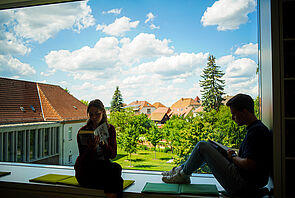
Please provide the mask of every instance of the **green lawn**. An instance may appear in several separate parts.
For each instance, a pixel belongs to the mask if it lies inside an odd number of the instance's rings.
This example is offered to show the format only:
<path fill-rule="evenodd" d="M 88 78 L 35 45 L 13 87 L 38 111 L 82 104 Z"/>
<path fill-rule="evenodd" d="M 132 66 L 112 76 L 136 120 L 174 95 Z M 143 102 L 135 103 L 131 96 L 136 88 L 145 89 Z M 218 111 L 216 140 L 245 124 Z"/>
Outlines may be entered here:
<path fill-rule="evenodd" d="M 137 153 L 131 155 L 131 168 L 130 166 L 129 155 L 125 152 L 119 149 L 118 151 L 118 155 L 117 156 L 113 161 L 119 163 L 122 167 L 124 169 L 148 170 L 159 171 L 167 171 L 171 169 L 176 165 L 172 163 L 167 163 L 168 160 L 172 159 L 175 155 L 170 153 L 158 152 L 156 152 L 156 160 L 155 157 L 155 153 L 154 151 L 144 150 L 137 151 Z"/>

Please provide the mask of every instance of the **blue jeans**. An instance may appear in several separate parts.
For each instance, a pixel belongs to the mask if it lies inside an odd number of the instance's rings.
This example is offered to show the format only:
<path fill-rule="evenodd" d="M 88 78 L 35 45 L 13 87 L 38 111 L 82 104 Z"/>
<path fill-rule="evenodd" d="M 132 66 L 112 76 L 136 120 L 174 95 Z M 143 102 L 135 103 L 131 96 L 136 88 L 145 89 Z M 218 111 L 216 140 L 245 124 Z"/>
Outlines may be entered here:
<path fill-rule="evenodd" d="M 226 158 L 219 152 L 208 142 L 204 141 L 200 141 L 194 148 L 191 154 L 184 164 L 181 165 L 184 173 L 188 175 L 192 174 L 195 171 L 206 163 L 215 177 L 218 181 L 228 193 L 233 194 L 243 193 L 255 190 L 253 185 L 252 185 L 247 181 L 243 179 L 239 171 L 237 166 Z"/>

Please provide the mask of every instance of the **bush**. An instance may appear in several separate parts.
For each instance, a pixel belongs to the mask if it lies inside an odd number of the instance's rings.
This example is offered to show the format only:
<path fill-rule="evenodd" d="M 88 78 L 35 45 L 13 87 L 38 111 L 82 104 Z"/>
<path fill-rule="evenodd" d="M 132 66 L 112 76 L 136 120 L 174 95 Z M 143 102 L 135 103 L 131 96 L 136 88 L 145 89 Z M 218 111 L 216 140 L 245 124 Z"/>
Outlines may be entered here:
<path fill-rule="evenodd" d="M 165 153 L 169 153 L 167 152 L 172 151 L 171 148 L 167 147 L 165 147 L 163 151 Z"/>
<path fill-rule="evenodd" d="M 149 150 L 149 149 L 147 145 L 139 145 L 138 148 L 139 146 L 139 150 Z"/>

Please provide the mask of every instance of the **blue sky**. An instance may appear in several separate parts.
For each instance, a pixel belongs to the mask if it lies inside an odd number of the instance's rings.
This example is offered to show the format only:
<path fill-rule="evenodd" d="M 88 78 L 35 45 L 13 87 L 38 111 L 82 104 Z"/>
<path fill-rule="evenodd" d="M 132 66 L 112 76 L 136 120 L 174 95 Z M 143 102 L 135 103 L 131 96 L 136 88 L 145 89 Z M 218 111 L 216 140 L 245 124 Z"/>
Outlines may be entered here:
<path fill-rule="evenodd" d="M 224 78 L 226 85 L 225 89 L 226 95 L 233 95 L 239 92 L 247 93 L 256 98 L 258 92 L 256 71 L 257 63 L 257 4 L 255 0 L 221 0 L 217 1 L 175 0 L 91 0 L 87 1 L 10 10 L 0 11 L 0 76 L 9 78 L 55 84 L 68 89 L 76 98 L 87 100 L 98 98 L 102 100 L 106 106 L 110 106 L 110 102 L 116 86 L 120 87 L 124 102 L 128 104 L 135 100 L 145 100 L 151 103 L 160 102 L 168 107 L 181 98 L 201 96 L 199 82 L 202 69 L 206 66 L 208 55 L 212 53 L 216 58 L 216 62 L 225 73 Z"/>

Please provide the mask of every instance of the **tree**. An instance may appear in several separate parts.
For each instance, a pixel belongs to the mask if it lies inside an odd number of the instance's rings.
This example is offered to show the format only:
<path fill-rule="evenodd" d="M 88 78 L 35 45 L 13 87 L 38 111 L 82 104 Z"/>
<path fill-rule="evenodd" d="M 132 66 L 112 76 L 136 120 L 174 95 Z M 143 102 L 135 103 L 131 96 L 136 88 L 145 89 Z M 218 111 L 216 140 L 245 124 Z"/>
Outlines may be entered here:
<path fill-rule="evenodd" d="M 152 125 L 149 130 L 147 136 L 148 141 L 150 141 L 150 142 L 154 147 L 155 151 L 154 149 L 155 153 L 155 160 L 156 158 L 156 148 L 157 144 L 161 141 L 163 137 L 162 132 L 161 134 L 156 124 L 155 123 L 153 124 Z"/>
<path fill-rule="evenodd" d="M 122 139 L 124 139 L 125 140 L 121 142 L 121 146 L 125 152 L 126 151 L 129 155 L 130 165 L 131 168 L 131 154 L 136 152 L 137 150 L 137 146 L 139 138 L 139 134 L 136 130 L 135 126 L 128 124 L 122 134 Z"/>
<path fill-rule="evenodd" d="M 204 111 L 208 112 L 214 109 L 218 111 L 222 101 L 223 101 L 222 95 L 224 94 L 223 89 L 224 91 L 224 80 L 220 79 L 223 77 L 224 73 L 220 70 L 220 66 L 215 65 L 215 58 L 213 55 L 209 55 L 207 65 L 204 69 L 203 72 L 204 73 L 200 76 L 204 79 L 200 81 L 200 87 L 202 88 L 201 92 L 202 96 L 203 103 L 202 101 L 202 106 L 204 106 Z"/>
<path fill-rule="evenodd" d="M 123 100 L 120 90 L 119 91 L 119 86 L 117 86 L 113 96 L 112 98 L 111 105 L 111 111 L 121 111 L 121 110 L 123 106 Z"/>
<path fill-rule="evenodd" d="M 89 102 L 89 101 L 84 100 L 80 100 L 80 102 L 81 102 L 87 106 L 88 106 Z"/>

